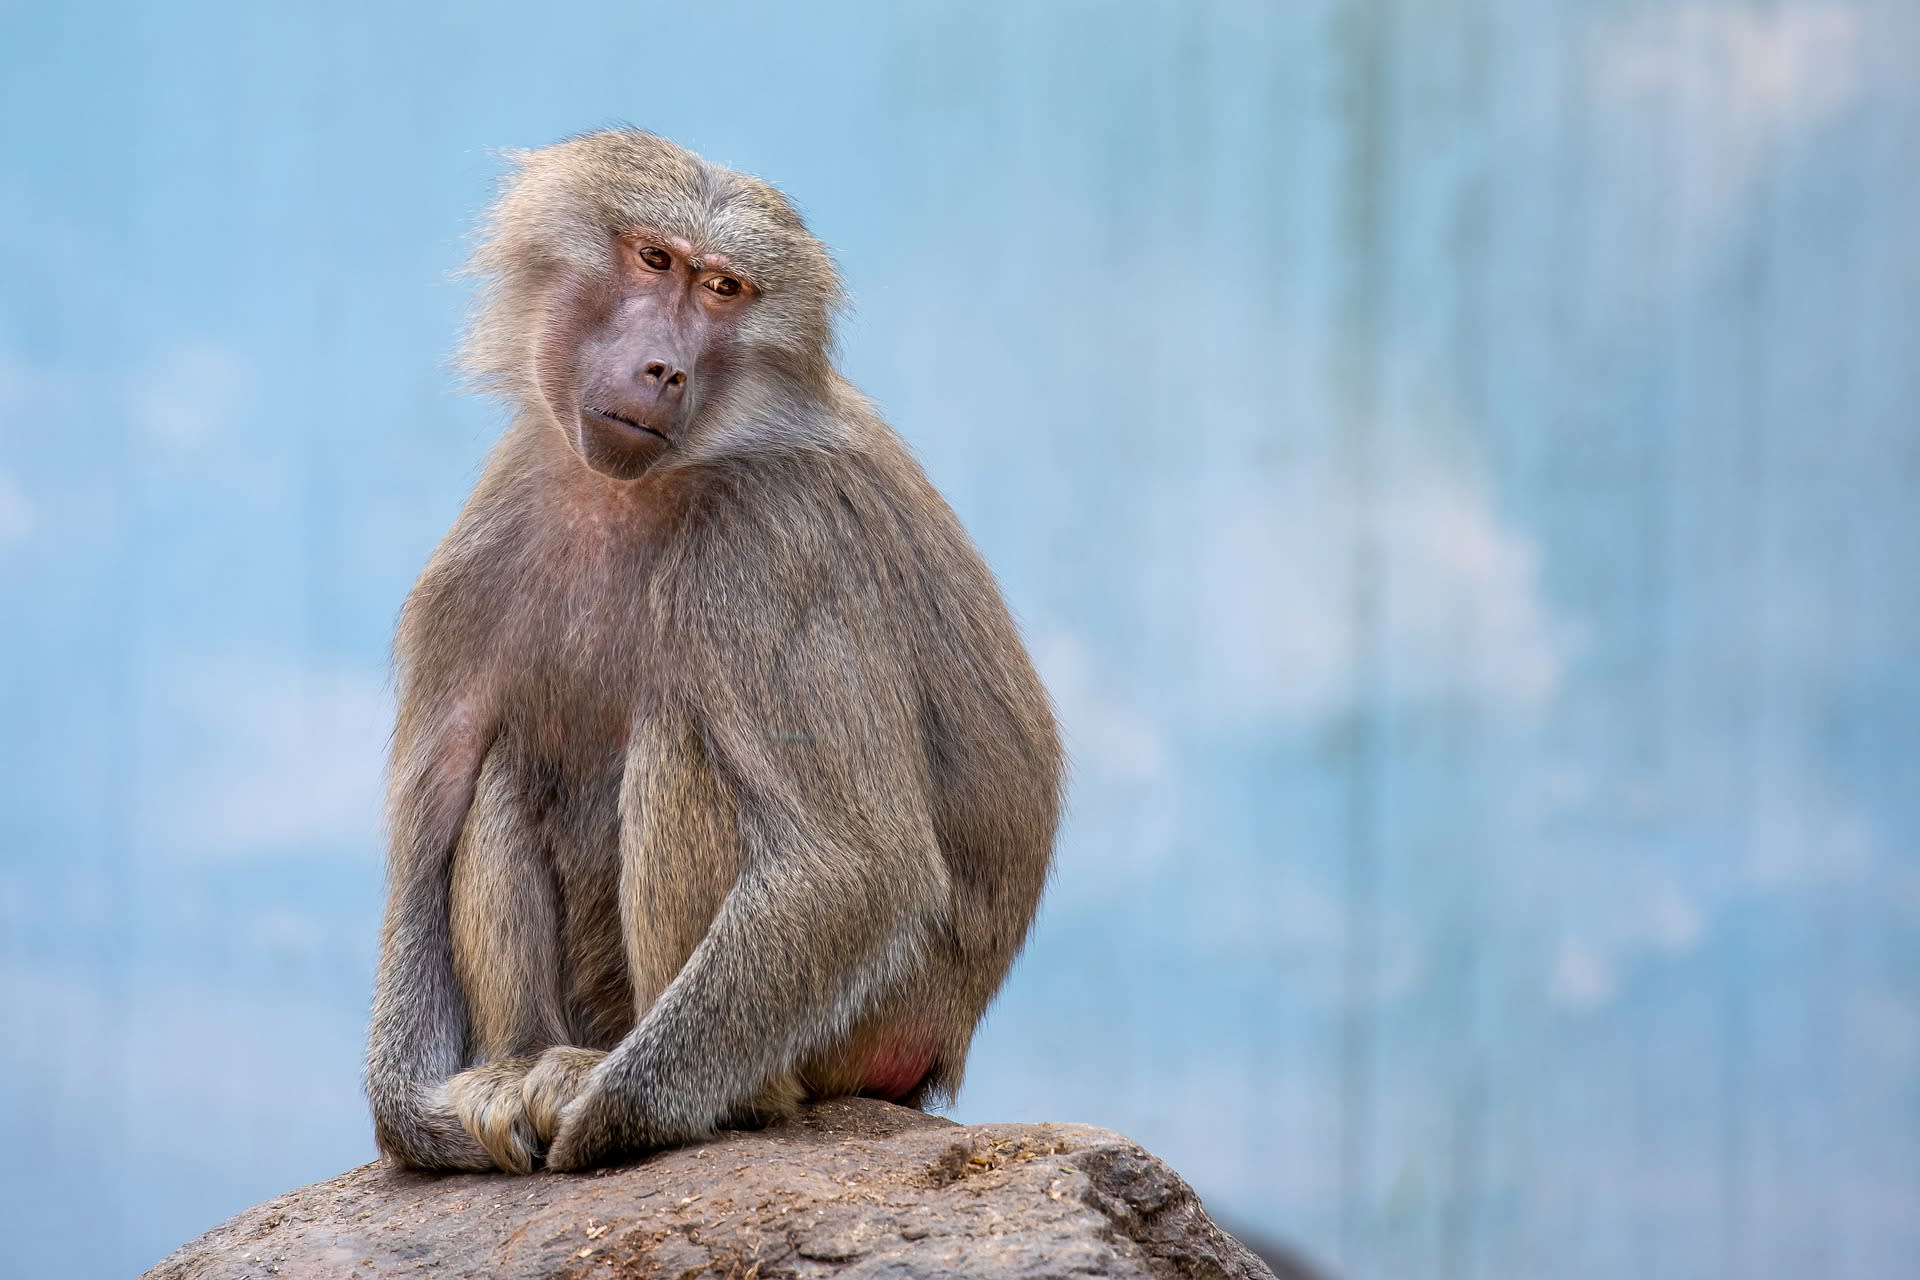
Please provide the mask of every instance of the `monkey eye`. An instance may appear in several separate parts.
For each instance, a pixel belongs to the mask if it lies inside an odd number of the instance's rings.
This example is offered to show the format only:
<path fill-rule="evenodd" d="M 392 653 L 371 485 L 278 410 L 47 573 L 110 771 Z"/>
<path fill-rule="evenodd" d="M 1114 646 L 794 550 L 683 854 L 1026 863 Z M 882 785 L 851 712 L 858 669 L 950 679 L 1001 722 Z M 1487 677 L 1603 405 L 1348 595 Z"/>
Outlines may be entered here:
<path fill-rule="evenodd" d="M 721 297 L 733 297 L 741 293 L 741 286 L 739 281 L 733 278 L 724 276 L 718 276 L 704 282 L 706 287 Z"/>
<path fill-rule="evenodd" d="M 646 246 L 639 250 L 638 256 L 645 265 L 654 271 L 666 271 L 671 265 L 672 259 L 666 251 L 654 246 Z"/>

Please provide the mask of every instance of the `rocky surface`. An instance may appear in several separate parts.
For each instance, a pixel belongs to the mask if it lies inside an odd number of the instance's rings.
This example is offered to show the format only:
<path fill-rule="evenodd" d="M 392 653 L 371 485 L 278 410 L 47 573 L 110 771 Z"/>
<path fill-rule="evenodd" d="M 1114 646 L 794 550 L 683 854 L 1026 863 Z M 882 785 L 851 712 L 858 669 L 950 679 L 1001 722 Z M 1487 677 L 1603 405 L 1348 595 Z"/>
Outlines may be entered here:
<path fill-rule="evenodd" d="M 1080 1125 L 960 1125 L 878 1101 L 844 1100 L 815 1106 L 795 1121 L 760 1132 L 730 1133 L 701 1146 L 658 1153 L 635 1165 L 581 1176 L 419 1176 L 372 1164 L 259 1205 L 178 1250 L 148 1273 L 149 1280 L 416 1276 L 455 1277 L 726 1277 L 743 1280 L 783 1277 L 1271 1277 L 1266 1265 L 1211 1221 L 1188 1185 L 1162 1162 L 1114 1132 Z"/>

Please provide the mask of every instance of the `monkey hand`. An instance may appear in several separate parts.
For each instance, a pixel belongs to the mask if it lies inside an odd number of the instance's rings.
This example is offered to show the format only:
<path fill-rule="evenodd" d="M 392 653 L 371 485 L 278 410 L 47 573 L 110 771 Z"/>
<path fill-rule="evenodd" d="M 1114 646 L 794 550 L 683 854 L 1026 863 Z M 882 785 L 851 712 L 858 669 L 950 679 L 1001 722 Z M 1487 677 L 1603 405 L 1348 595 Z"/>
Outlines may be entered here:
<path fill-rule="evenodd" d="M 546 1168 L 560 1172 L 579 1172 L 668 1144 L 631 1092 L 621 1087 L 626 1082 L 617 1077 L 609 1079 L 604 1072 L 586 1082 L 579 1095 L 561 1111 L 557 1132 L 547 1153 Z"/>
<path fill-rule="evenodd" d="M 527 1117 L 541 1146 L 550 1146 L 560 1129 L 562 1116 L 567 1107 L 586 1090 L 591 1072 L 606 1056 L 604 1051 L 565 1046 L 554 1046 L 545 1050 L 526 1073 L 522 1083 L 522 1099 Z"/>
<path fill-rule="evenodd" d="M 532 1173 L 539 1150 L 539 1139 L 522 1095 L 529 1065 L 523 1058 L 489 1063 L 459 1072 L 447 1082 L 447 1099 L 459 1121 L 502 1171 L 518 1174 Z"/>

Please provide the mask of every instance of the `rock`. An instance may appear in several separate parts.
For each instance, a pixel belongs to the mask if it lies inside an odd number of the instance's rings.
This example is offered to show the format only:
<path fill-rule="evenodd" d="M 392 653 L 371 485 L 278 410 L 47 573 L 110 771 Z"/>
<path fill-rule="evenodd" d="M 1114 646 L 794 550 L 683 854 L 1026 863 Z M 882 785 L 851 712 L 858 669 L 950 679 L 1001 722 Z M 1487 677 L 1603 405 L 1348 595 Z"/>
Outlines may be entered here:
<path fill-rule="evenodd" d="M 1270 1277 L 1266 1265 L 1211 1220 L 1188 1185 L 1166 1165 L 1118 1133 L 1081 1125 L 961 1125 L 874 1100 L 838 1100 L 810 1108 L 796 1120 L 763 1131 L 727 1133 L 704 1145 L 656 1153 L 636 1165 L 579 1176 L 420 1175 L 372 1164 L 258 1205 L 183 1247 L 147 1273 L 147 1280 L 254 1280 L 277 1275 L 321 1280 L 409 1275 L 517 1280 L 536 1277 L 847 1277 Z"/>

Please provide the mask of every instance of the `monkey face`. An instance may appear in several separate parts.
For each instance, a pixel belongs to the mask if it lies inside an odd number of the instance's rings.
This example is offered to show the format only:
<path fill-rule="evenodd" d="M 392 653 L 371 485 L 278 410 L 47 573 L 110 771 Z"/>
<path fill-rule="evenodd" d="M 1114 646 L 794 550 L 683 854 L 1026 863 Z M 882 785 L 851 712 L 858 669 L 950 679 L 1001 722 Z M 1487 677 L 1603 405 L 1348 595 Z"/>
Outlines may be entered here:
<path fill-rule="evenodd" d="M 725 379 L 736 335 L 759 294 L 722 255 L 702 251 L 680 236 L 640 228 L 615 237 L 608 276 L 564 290 L 552 313 L 541 381 L 548 407 L 586 465 L 617 480 L 638 478 L 678 446 L 684 447 L 704 404 L 715 401 Z"/>

